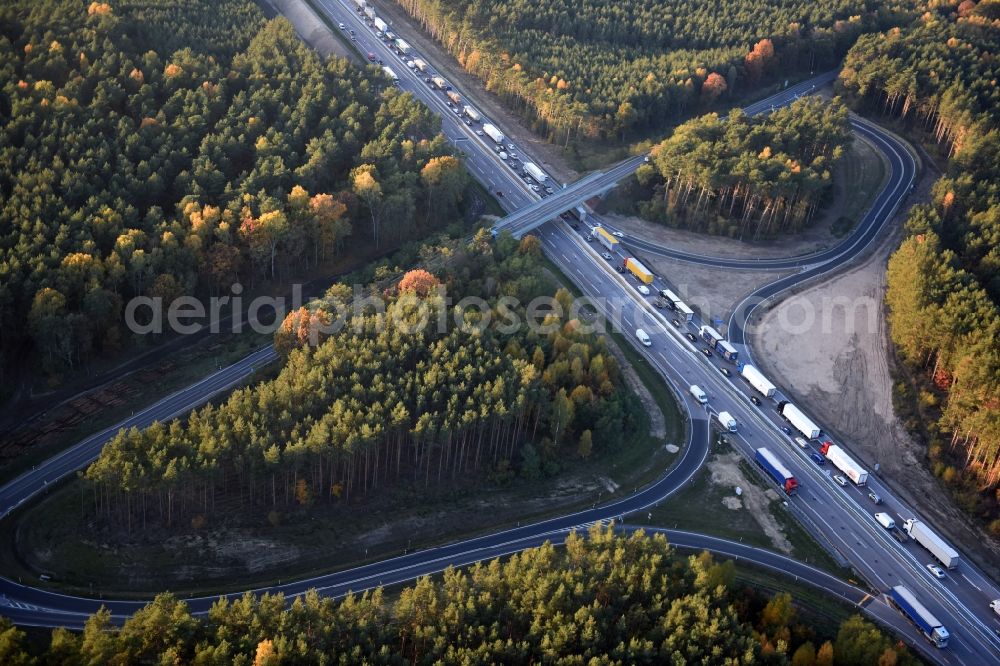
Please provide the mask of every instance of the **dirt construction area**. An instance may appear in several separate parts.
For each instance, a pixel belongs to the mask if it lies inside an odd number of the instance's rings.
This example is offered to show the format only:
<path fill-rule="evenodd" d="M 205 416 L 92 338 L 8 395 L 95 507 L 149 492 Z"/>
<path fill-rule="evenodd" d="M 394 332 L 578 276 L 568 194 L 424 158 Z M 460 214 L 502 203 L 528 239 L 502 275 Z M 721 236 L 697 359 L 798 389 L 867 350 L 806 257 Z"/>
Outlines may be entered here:
<path fill-rule="evenodd" d="M 756 327 L 751 327 L 754 362 L 791 398 L 806 405 L 815 418 L 837 438 L 843 441 L 870 470 L 879 465 L 878 477 L 932 523 L 951 542 L 996 579 L 1000 573 L 1000 545 L 970 522 L 928 470 L 923 447 L 912 440 L 893 411 L 888 328 L 883 306 L 886 262 L 901 238 L 897 230 L 865 262 L 790 297 L 766 313 Z"/>
<path fill-rule="evenodd" d="M 843 440 L 868 466 L 880 465 L 880 477 L 996 579 L 1000 573 L 1000 546 L 969 522 L 925 467 L 924 452 L 906 433 L 892 409 L 892 385 L 885 315 L 882 305 L 885 286 L 885 264 L 900 238 L 899 231 L 886 235 L 867 257 L 829 280 L 808 286 L 769 310 L 751 333 L 755 360 L 787 394 L 802 402 L 836 436 Z M 840 242 L 834 226 L 845 217 L 856 220 L 884 173 L 878 169 L 879 157 L 868 144 L 857 140 L 835 177 L 835 191 L 826 215 L 809 230 L 794 236 L 751 243 L 670 229 L 632 217 L 608 215 L 608 220 L 627 234 L 638 234 L 690 252 L 714 256 L 769 257 L 804 255 Z M 654 271 L 665 276 L 680 289 L 680 295 L 711 318 L 726 319 L 732 307 L 750 291 L 779 277 L 782 273 L 726 272 L 655 257 L 646 257 Z M 422 31 L 415 29 L 408 33 L 416 48 L 437 64 L 444 75 L 456 81 L 474 103 L 502 125 L 517 143 L 530 146 L 543 167 L 561 180 L 573 180 L 577 174 L 566 168 L 555 149 L 533 135 L 450 56 Z M 272 0 L 287 17 L 295 5 L 301 18 L 292 21 L 306 41 L 325 53 L 339 50 L 325 39 L 339 43 L 300 0 Z M 376 4 L 379 13 L 397 24 L 411 20 L 393 1 L 381 0 Z M 925 172 L 914 196 L 907 201 L 904 210 L 924 199 L 934 176 Z M 901 229 L 900 218 L 891 227 Z"/>
<path fill-rule="evenodd" d="M 794 551 L 782 528 L 772 514 L 769 507 L 772 502 L 779 499 L 778 493 L 772 489 L 763 489 L 748 480 L 740 468 L 740 462 L 744 458 L 736 452 L 717 456 L 708 465 L 713 484 L 731 489 L 740 488 L 742 492 L 739 496 L 734 493 L 723 498 L 722 502 L 729 510 L 740 511 L 745 509 L 769 539 L 775 549 L 790 555 Z"/>

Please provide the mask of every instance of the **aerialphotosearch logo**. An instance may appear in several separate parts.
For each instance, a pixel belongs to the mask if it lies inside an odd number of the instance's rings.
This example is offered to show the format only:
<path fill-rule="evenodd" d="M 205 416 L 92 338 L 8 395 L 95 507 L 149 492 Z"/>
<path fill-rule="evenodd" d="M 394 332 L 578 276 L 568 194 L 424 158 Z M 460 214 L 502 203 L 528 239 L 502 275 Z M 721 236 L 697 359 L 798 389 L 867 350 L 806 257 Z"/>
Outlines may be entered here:
<path fill-rule="evenodd" d="M 663 325 L 685 330 L 693 326 L 673 305 L 660 298 L 644 304 L 625 295 L 613 298 L 595 297 L 562 298 L 539 296 L 524 304 L 512 295 L 489 299 L 469 295 L 453 301 L 442 284 L 423 295 L 407 291 L 390 298 L 361 285 L 353 285 L 350 299 L 320 299 L 293 323 L 299 338 L 314 345 L 350 324 L 360 328 L 368 317 L 377 317 L 380 325 L 411 334 L 433 325 L 440 334 L 454 326 L 470 332 L 492 329 L 502 335 L 511 335 L 526 326 L 539 335 L 550 335 L 570 320 L 581 333 L 606 333 L 608 326 L 619 332 L 634 334 L 639 327 L 650 333 Z M 273 335 L 291 313 L 303 313 L 302 284 L 292 285 L 290 297 L 261 295 L 244 304 L 242 284 L 234 283 L 227 294 L 202 300 L 192 296 L 181 296 L 167 303 L 159 296 L 138 296 L 127 302 L 123 316 L 128 330 L 137 335 L 171 333 L 190 336 L 207 328 L 211 334 L 243 332 L 247 327 L 258 334 Z M 838 328 L 849 334 L 878 331 L 879 302 L 871 297 L 831 297 L 816 301 L 793 295 L 766 325 L 768 331 L 774 328 L 793 335 L 834 333 Z M 764 319 L 766 300 L 745 300 L 733 320 L 740 322 L 751 314 L 749 326 L 758 331 Z M 689 296 L 684 301 L 699 312 L 703 322 L 712 322 L 726 334 L 708 301 Z M 679 286 L 676 293 L 686 293 L 685 287 Z"/>

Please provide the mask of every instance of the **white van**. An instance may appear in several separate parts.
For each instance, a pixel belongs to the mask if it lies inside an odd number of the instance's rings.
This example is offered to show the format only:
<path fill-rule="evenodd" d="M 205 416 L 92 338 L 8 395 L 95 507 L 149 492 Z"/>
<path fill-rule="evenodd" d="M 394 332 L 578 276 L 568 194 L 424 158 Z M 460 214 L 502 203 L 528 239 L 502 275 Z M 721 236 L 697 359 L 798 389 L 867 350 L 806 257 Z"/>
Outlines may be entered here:
<path fill-rule="evenodd" d="M 697 385 L 691 385 L 689 389 L 690 394 L 700 403 L 703 404 L 707 403 L 707 396 L 703 390 Z"/>
<path fill-rule="evenodd" d="M 717 416 L 719 422 L 723 427 L 732 432 L 737 432 L 737 421 L 728 411 L 720 411 Z"/>
<path fill-rule="evenodd" d="M 647 333 L 641 328 L 636 330 L 635 334 L 637 338 L 643 345 L 648 347 L 651 346 L 651 340 Z"/>
<path fill-rule="evenodd" d="M 891 530 L 895 527 L 895 523 L 888 513 L 880 512 L 873 515 L 879 523 L 887 530 Z"/>
<path fill-rule="evenodd" d="M 807 442 L 804 438 L 800 437 L 796 437 L 795 440 L 796 444 L 801 448 L 804 449 L 808 447 L 808 443 Z"/>

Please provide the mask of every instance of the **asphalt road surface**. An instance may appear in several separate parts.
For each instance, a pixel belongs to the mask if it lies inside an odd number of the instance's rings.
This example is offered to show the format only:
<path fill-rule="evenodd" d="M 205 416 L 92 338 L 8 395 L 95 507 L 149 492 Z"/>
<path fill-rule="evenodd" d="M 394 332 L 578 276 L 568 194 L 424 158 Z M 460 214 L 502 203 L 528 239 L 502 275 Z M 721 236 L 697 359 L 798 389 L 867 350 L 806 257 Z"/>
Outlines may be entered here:
<path fill-rule="evenodd" d="M 819 466 L 801 449 L 780 429 L 785 425 L 769 399 L 756 406 L 747 399 L 753 390 L 734 373 L 735 367 L 702 354 L 702 344 L 689 341 L 683 333 L 697 333 L 697 321 L 673 323 L 671 314 L 656 309 L 637 291 L 635 278 L 615 272 L 594 246 L 560 222 L 545 222 L 553 214 L 546 209 L 524 225 L 540 223 L 538 234 L 549 257 L 594 301 L 593 308 L 631 337 L 639 326 L 650 336 L 651 346 L 636 346 L 667 381 L 691 416 L 690 439 L 677 465 L 649 487 L 607 505 L 321 577 L 295 582 L 274 589 L 293 594 L 315 587 L 326 595 L 407 581 L 420 575 L 514 552 L 549 539 L 557 541 L 569 530 L 595 521 L 629 517 L 667 498 L 693 476 L 708 455 L 709 421 L 724 409 L 738 419 L 738 432 L 729 434 L 730 441 L 751 458 L 753 449 L 764 445 L 781 458 L 801 483 L 800 493 L 787 499 L 787 510 L 879 589 L 905 583 L 943 622 L 953 636 L 947 650 L 933 650 L 901 616 L 879 600 L 863 605 L 867 615 L 893 626 L 916 648 L 937 662 L 952 664 L 1000 663 L 1000 640 L 994 633 L 1000 623 L 986 606 L 991 598 L 1000 598 L 1000 589 L 966 561 L 939 582 L 924 568 L 931 556 L 911 542 L 901 546 L 874 519 L 864 489 L 836 485 L 825 466 Z M 345 3 L 323 0 L 322 5 L 333 21 L 355 31 L 357 48 L 390 65 L 399 77 L 399 84 L 441 115 L 443 132 L 463 151 L 472 174 L 496 194 L 507 211 L 519 210 L 541 197 L 510 163 L 500 158 L 490 137 L 477 135 L 477 124 L 468 124 L 449 105 L 443 93 L 428 86 L 423 77 L 435 74 L 415 72 Z M 135 611 L 141 604 L 66 596 L 0 578 L 0 609 L 17 623 L 46 626 L 79 626 L 86 615 L 106 604 L 118 618 Z M 44 463 L 0 489 L 0 515 L 5 515 L 56 480 L 91 461 L 114 431 L 109 429 Z M 145 410 L 122 425 L 140 426 L 184 412 L 244 378 L 274 356 L 272 348 L 266 348 Z M 884 204 L 872 207 L 871 234 L 876 234 L 909 189 L 892 185 L 912 182 L 905 165 L 895 161 Z M 814 262 L 788 282 L 774 286 L 770 296 L 802 280 L 817 277 L 861 251 L 868 244 L 860 237 L 824 262 Z M 829 72 L 750 107 L 751 112 L 780 106 L 820 85 Z M 889 493 L 873 475 L 870 485 L 886 500 L 881 509 L 907 517 L 914 514 Z M 704 407 L 692 399 L 686 388 L 695 382 L 710 395 Z M 882 150 L 892 139 L 873 126 L 864 126 Z M 824 585 L 826 574 L 802 569 L 801 579 Z M 190 599 L 193 611 L 202 613 L 215 597 Z M 526 152 L 508 144 L 504 149 L 528 157 Z M 697 535 L 689 535 L 687 544 L 698 548 Z M 668 284 L 658 277 L 653 286 L 661 289 Z M 733 377 L 724 376 L 722 368 L 729 369 Z M 740 310 L 752 315 L 752 306 Z"/>

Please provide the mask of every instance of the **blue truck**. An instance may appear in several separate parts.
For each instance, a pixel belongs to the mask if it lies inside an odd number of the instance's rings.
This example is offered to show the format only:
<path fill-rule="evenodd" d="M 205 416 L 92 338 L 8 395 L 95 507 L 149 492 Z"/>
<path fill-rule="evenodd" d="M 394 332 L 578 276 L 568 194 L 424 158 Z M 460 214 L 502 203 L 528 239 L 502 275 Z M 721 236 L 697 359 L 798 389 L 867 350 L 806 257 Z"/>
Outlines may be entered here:
<path fill-rule="evenodd" d="M 711 348 L 715 350 L 728 361 L 734 363 L 738 363 L 738 352 L 731 344 L 726 341 L 720 333 L 710 326 L 704 325 L 700 329 L 700 334 L 702 338 Z"/>
<path fill-rule="evenodd" d="M 755 460 L 760 467 L 764 470 L 780 485 L 787 495 L 791 496 L 796 493 L 799 484 L 792 474 L 777 457 L 766 448 L 758 448 L 755 452 Z"/>
<path fill-rule="evenodd" d="M 889 592 L 892 603 L 916 626 L 930 642 L 938 648 L 944 648 L 948 645 L 949 635 L 947 630 L 916 598 L 905 586 L 894 586 Z"/>

